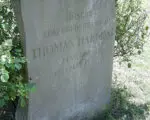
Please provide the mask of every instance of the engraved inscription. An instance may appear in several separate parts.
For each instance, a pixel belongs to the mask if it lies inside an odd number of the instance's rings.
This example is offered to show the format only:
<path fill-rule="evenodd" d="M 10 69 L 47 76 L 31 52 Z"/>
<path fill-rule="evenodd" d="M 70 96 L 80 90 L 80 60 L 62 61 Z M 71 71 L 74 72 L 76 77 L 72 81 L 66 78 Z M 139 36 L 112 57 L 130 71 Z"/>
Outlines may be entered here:
<path fill-rule="evenodd" d="M 115 34 L 115 28 L 114 23 L 115 21 L 114 10 L 112 11 L 113 5 L 112 7 L 113 0 L 37 0 L 31 0 L 30 3 L 25 0 L 21 2 L 23 18 L 25 26 L 25 30 L 27 40 L 25 41 L 26 47 L 26 54 L 30 62 L 28 65 L 28 71 L 33 80 L 30 82 L 35 82 L 37 87 L 37 91 L 29 96 L 30 97 L 29 104 L 29 113 L 27 117 L 30 119 L 45 120 L 53 119 L 51 120 L 66 119 L 73 118 L 76 113 L 88 112 L 92 109 L 96 112 L 98 104 L 100 106 L 108 102 L 109 96 L 106 92 L 105 88 L 110 85 L 111 81 L 112 57 L 112 50 Z M 103 101 L 100 104 L 99 101 Z"/>
<path fill-rule="evenodd" d="M 56 43 L 54 43 L 50 45 L 46 45 L 39 48 L 35 48 L 32 50 L 33 58 L 33 59 L 42 58 L 45 56 L 47 56 L 53 53 L 60 52 L 65 52 L 68 48 L 72 48 L 78 46 L 78 47 L 82 47 L 82 45 L 91 44 L 97 44 L 97 42 L 101 42 L 103 40 L 109 40 L 111 36 L 112 37 L 114 34 L 114 33 L 111 28 L 109 31 L 104 30 L 103 32 L 99 33 L 93 34 L 86 36 L 77 37 L 76 44 L 75 44 L 74 40 L 70 40 L 59 41 Z"/>
<path fill-rule="evenodd" d="M 62 72 L 64 73 L 67 73 L 71 71 L 76 70 L 76 68 L 82 68 L 86 67 L 86 64 L 87 66 L 90 62 L 90 59 L 88 58 L 90 53 L 90 51 L 84 51 L 86 52 L 81 52 L 80 55 L 75 56 L 77 55 L 67 56 L 62 58 L 58 61 L 59 63 L 64 65 L 64 70 L 62 71 L 61 70 L 57 71 L 54 73 L 55 75 L 56 76 Z"/>
<path fill-rule="evenodd" d="M 97 0 L 94 2 L 95 1 L 91 2 L 92 6 L 92 10 L 91 8 L 87 8 L 89 9 L 82 11 L 84 12 L 77 13 L 68 9 L 67 20 L 68 22 L 74 20 L 78 20 L 76 21 L 82 20 L 88 18 L 94 17 L 98 15 L 99 15 L 99 13 L 101 12 L 97 11 L 99 7 L 100 9 L 103 8 L 107 8 L 108 4 L 108 1 L 106 0 Z M 80 3 L 81 5 L 81 2 L 83 1 L 79 0 L 80 2 L 77 1 L 74 3 L 79 4 Z"/>
<path fill-rule="evenodd" d="M 76 69 L 77 68 L 82 68 L 84 67 L 90 62 L 87 56 L 89 56 L 90 52 L 91 46 L 95 45 L 95 48 L 91 48 L 95 50 L 96 50 L 95 54 L 99 55 L 98 49 L 101 45 L 103 41 L 107 40 L 111 40 L 111 37 L 114 36 L 114 32 L 113 28 L 111 29 L 107 29 L 111 27 L 112 27 L 113 21 L 111 16 L 106 16 L 105 19 L 97 19 L 98 16 L 102 16 L 102 12 L 97 10 L 102 8 L 107 8 L 108 4 L 108 0 L 96 0 L 95 2 L 91 2 L 92 6 L 92 7 L 89 6 L 86 8 L 81 12 L 76 13 L 73 9 L 67 9 L 66 19 L 66 23 L 60 27 L 59 26 L 55 24 L 51 24 L 48 26 L 46 26 L 46 28 L 43 33 L 43 39 L 47 40 L 48 41 L 51 37 L 53 41 L 49 44 L 45 44 L 44 46 L 39 46 L 35 48 L 32 49 L 32 56 L 33 60 L 42 59 L 44 58 L 49 59 L 52 54 L 58 54 L 56 55 L 62 54 L 65 52 L 69 52 L 68 50 L 76 49 L 84 47 L 87 47 L 89 51 L 84 50 L 76 55 L 60 57 L 60 59 L 57 59 L 56 62 L 62 65 L 64 65 L 64 71 L 61 70 L 54 73 L 57 75 L 61 72 L 68 72 Z M 64 39 L 62 40 L 57 40 L 57 36 L 63 36 L 61 37 L 68 35 L 74 33 L 74 34 L 79 33 L 76 37 L 67 39 L 66 37 L 61 39 Z M 96 34 L 92 29 L 96 30 L 100 28 L 101 31 L 96 31 Z M 91 33 L 88 32 L 91 31 Z M 63 0 L 62 3 L 64 2 Z"/>
<path fill-rule="evenodd" d="M 56 28 L 56 26 L 54 25 L 50 25 L 50 26 L 47 31 L 46 29 L 43 34 L 44 39 L 45 38 L 48 38 L 56 36 L 59 36 L 66 33 L 71 32 L 85 32 L 89 29 L 99 26 L 100 27 L 103 25 L 108 26 L 106 25 L 110 25 L 111 18 L 109 16 L 108 18 L 104 20 L 105 21 L 100 20 L 93 22 L 86 22 L 81 24 L 77 23 L 73 24 L 69 24 L 60 28 Z"/>

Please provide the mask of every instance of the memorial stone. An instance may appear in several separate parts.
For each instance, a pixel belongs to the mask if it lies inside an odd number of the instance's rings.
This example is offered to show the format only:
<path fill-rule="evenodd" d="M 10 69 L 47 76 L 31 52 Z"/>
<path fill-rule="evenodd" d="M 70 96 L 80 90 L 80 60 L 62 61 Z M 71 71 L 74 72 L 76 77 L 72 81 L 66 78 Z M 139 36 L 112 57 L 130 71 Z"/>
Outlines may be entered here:
<path fill-rule="evenodd" d="M 29 62 L 28 65 L 28 74 L 32 80 L 30 82 L 36 83 L 36 91 L 30 94 L 28 106 L 28 114 L 27 116 L 28 120 L 66 120 L 79 116 L 78 120 L 83 117 L 89 117 L 98 111 L 105 109 L 105 106 L 109 103 L 111 86 L 112 70 L 113 44 L 115 37 L 115 0 L 21 0 L 21 14 L 24 28 L 25 48 L 27 58 Z"/>

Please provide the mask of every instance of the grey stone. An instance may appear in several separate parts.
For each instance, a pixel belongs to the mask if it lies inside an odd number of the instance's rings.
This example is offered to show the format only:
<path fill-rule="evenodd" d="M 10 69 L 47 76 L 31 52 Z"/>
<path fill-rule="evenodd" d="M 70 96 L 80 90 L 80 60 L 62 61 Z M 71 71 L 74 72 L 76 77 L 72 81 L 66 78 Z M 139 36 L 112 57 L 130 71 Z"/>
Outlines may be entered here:
<path fill-rule="evenodd" d="M 30 94 L 28 109 L 28 120 L 65 120 L 75 118 L 79 120 L 83 118 L 87 118 L 93 115 L 97 111 L 103 110 L 109 102 L 111 85 L 112 71 L 113 44 L 115 37 L 115 7 L 114 0 L 21 0 L 21 8 L 25 37 L 26 55 L 29 61 L 28 66 L 28 75 L 32 78 L 31 82 L 36 83 L 36 91 Z M 20 116 L 19 120 L 25 119 Z"/>

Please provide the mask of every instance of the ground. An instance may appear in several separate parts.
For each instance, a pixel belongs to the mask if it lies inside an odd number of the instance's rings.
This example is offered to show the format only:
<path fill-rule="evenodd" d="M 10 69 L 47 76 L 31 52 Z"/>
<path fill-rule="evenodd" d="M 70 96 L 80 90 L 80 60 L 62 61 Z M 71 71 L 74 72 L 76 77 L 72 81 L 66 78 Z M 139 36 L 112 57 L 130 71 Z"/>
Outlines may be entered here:
<path fill-rule="evenodd" d="M 121 117 L 116 119 L 116 120 L 150 120 L 150 115 L 147 114 L 150 114 L 150 38 L 149 38 L 144 47 L 144 50 L 141 55 L 134 56 L 133 55 L 131 65 L 133 66 L 130 68 L 128 68 L 127 63 L 123 63 L 120 65 L 118 61 L 115 59 L 114 58 L 113 73 L 113 81 L 115 88 L 123 89 L 126 88 L 127 93 L 131 93 L 130 97 L 126 98 L 122 98 L 127 100 L 124 102 L 128 102 L 129 104 L 125 106 L 130 108 L 127 110 L 129 111 L 133 110 L 134 111 L 130 114 L 133 114 L 136 116 L 143 116 L 143 118 L 138 118 L 136 119 L 136 117 L 131 119 L 123 117 L 127 115 L 127 113 L 123 112 Z M 146 9 L 149 13 L 150 16 L 150 1 L 145 4 Z M 137 109 L 139 110 L 143 110 L 143 112 L 141 113 L 136 111 Z M 150 21 L 150 19 L 148 22 L 149 25 Z M 118 103 L 114 102 L 115 105 Z M 118 95 L 115 96 L 118 97 Z M 144 107 L 145 105 L 145 109 Z M 131 116 L 133 115 L 129 115 Z"/>
<path fill-rule="evenodd" d="M 147 107 L 149 107 L 150 103 L 150 43 L 149 41 L 145 44 L 144 48 L 144 52 L 140 55 L 139 55 L 132 57 L 132 67 L 130 68 L 128 68 L 127 63 L 123 63 L 120 65 L 119 66 L 118 62 L 114 62 L 113 79 L 115 83 L 115 86 L 122 88 L 126 87 L 127 92 L 131 93 L 131 95 L 128 100 L 131 104 L 135 104 L 136 106 L 147 105 Z M 150 112 L 149 109 L 150 108 L 146 108 L 144 109 L 148 112 Z M 146 116 L 146 119 L 149 120 L 150 120 L 150 117 Z M 122 118 L 121 120 L 123 120 Z"/>

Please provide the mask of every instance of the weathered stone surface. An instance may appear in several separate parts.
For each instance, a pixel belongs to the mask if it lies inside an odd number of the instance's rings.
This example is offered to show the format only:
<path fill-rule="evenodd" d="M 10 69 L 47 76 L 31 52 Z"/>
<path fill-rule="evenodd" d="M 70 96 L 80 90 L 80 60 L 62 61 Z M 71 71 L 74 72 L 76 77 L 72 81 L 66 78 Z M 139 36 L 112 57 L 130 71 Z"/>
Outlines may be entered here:
<path fill-rule="evenodd" d="M 21 7 L 25 34 L 26 52 L 27 57 L 30 62 L 28 65 L 28 72 L 32 79 L 32 82 L 36 82 L 36 91 L 30 95 L 28 110 L 28 120 L 60 120 L 67 119 L 74 116 L 89 116 L 93 115 L 95 111 L 104 109 L 109 100 L 110 95 L 111 81 L 112 67 L 113 45 L 115 33 L 115 22 L 114 0 L 21 0 Z"/>

